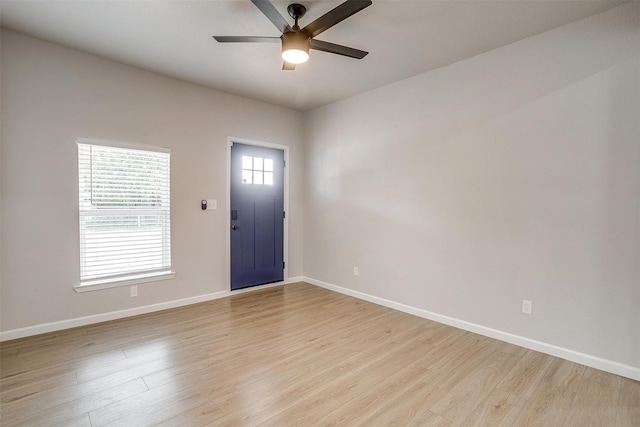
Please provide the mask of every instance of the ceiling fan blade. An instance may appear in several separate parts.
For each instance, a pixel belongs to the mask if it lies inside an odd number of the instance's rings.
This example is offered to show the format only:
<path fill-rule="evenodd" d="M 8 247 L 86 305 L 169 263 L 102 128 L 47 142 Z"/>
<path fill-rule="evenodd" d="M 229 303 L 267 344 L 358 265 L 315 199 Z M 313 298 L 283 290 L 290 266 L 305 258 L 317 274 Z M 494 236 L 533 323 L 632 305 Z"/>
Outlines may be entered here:
<path fill-rule="evenodd" d="M 277 43 L 281 42 L 281 37 L 267 37 L 245 36 L 212 36 L 215 40 L 221 43 L 232 43 L 236 42 L 245 43 Z"/>
<path fill-rule="evenodd" d="M 313 39 L 309 40 L 309 48 L 317 50 L 332 53 L 349 57 L 354 58 L 361 59 L 365 57 L 368 53 L 368 52 L 344 46 L 336 44 Z"/>
<path fill-rule="evenodd" d="M 346 1 L 319 18 L 304 27 L 301 31 L 309 37 L 314 37 L 340 22 L 372 4 L 371 0 L 348 0 Z M 255 2 L 259 0 L 251 0 Z"/>
<path fill-rule="evenodd" d="M 281 33 L 284 33 L 292 30 L 285 18 L 280 14 L 270 1 L 266 0 L 251 0 L 254 5 L 279 29 Z"/>
<path fill-rule="evenodd" d="M 283 61 L 282 71 L 283 70 L 295 70 L 296 66 L 296 64 L 289 63 L 285 61 Z"/>

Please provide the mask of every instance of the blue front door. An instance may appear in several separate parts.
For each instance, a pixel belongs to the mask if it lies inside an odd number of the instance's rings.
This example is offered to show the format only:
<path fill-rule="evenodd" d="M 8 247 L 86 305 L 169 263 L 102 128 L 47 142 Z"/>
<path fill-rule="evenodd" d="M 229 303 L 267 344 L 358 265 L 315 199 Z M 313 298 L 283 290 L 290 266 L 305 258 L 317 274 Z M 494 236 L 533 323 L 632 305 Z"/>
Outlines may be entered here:
<path fill-rule="evenodd" d="M 284 274 L 283 251 L 284 191 L 284 151 L 280 150 L 237 143 L 233 143 L 231 150 L 231 182 L 230 186 L 231 218 L 231 291 L 257 285 L 282 281 Z"/>

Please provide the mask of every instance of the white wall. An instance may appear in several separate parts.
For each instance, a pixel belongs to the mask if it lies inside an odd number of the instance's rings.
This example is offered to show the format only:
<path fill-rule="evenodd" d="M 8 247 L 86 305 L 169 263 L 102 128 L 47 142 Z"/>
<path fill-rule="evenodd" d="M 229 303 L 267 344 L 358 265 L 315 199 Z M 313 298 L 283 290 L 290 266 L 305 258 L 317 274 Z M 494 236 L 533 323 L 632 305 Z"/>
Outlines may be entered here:
<path fill-rule="evenodd" d="M 305 114 L 307 181 L 304 234 L 304 276 L 338 287 L 503 332 L 625 366 L 638 376 L 640 369 L 640 1 L 604 13 Z M 533 300 L 533 316 L 521 315 L 521 300 Z M 353 276 L 353 266 L 359 266 L 360 276 Z"/>
<path fill-rule="evenodd" d="M 289 276 L 302 276 L 302 166 L 301 113 L 222 93 L 116 63 L 15 33 L 2 30 L 2 272 L 0 332 L 194 297 L 228 290 L 227 273 L 226 212 L 227 137 L 232 136 L 291 146 L 290 151 Z M 130 299 L 128 287 L 77 294 L 72 287 L 79 282 L 76 142 L 77 137 L 88 137 L 170 147 L 172 151 L 172 257 L 176 278 L 170 280 L 139 285 L 139 297 Z M 200 200 L 204 198 L 215 198 L 219 202 L 217 211 L 200 211 Z"/>

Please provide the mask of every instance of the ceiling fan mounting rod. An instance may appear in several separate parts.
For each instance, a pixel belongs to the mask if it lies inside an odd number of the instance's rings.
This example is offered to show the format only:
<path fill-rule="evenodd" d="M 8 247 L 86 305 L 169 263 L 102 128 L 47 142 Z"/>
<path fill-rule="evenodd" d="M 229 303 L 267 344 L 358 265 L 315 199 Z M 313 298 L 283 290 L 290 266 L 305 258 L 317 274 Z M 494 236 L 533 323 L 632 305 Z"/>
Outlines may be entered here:
<path fill-rule="evenodd" d="M 287 10 L 289 14 L 295 21 L 295 25 L 297 28 L 298 24 L 298 20 L 304 16 L 306 12 L 306 8 L 304 5 L 297 3 L 291 3 L 287 8 Z"/>

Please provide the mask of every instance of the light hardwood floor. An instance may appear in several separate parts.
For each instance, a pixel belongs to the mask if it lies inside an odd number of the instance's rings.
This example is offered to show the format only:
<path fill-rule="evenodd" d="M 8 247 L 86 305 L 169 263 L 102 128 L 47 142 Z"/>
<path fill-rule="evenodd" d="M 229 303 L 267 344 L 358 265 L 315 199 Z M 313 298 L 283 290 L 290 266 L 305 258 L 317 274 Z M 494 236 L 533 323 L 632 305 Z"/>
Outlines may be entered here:
<path fill-rule="evenodd" d="M 304 426 L 344 425 L 353 426 L 437 426 L 640 426 L 640 382 L 627 379 L 301 283 L 241 294 L 201 304 L 12 341 L 0 344 L 0 405 L 2 425 L 48 426 L 53 425 L 82 426 L 122 425 L 139 427 L 147 425 Z"/>

